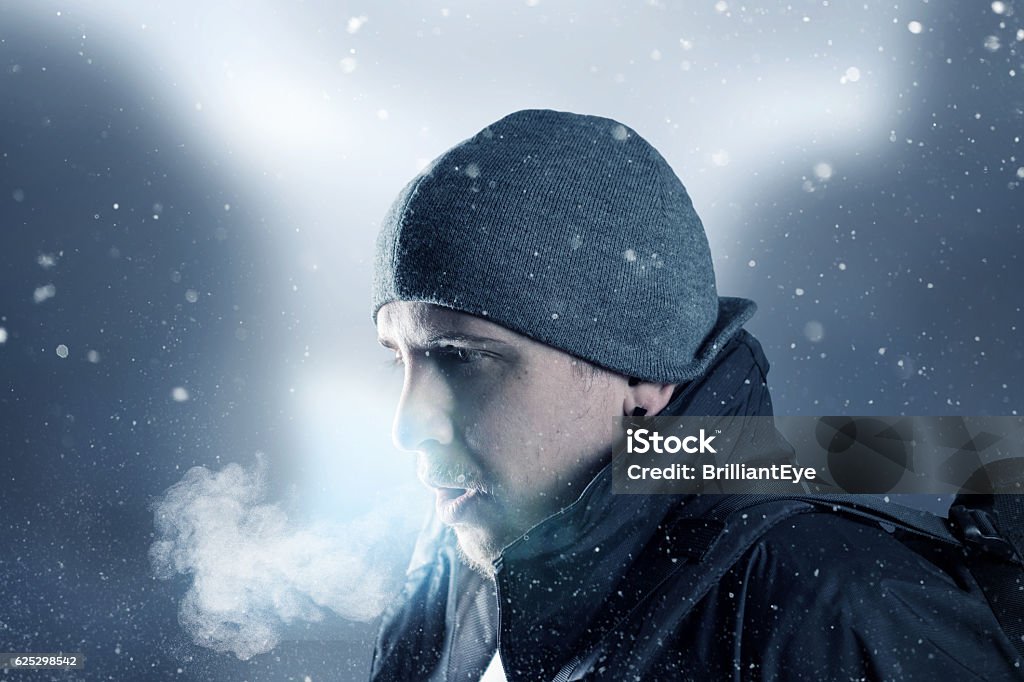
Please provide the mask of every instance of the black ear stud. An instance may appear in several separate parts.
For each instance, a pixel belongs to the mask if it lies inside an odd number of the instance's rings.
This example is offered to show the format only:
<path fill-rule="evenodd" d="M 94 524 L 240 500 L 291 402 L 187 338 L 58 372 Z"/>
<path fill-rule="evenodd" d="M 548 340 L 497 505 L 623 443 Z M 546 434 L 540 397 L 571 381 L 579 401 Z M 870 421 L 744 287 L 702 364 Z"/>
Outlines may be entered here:
<path fill-rule="evenodd" d="M 632 411 L 632 416 L 639 417 L 645 416 L 647 414 L 647 410 L 641 407 L 637 407 Z"/>

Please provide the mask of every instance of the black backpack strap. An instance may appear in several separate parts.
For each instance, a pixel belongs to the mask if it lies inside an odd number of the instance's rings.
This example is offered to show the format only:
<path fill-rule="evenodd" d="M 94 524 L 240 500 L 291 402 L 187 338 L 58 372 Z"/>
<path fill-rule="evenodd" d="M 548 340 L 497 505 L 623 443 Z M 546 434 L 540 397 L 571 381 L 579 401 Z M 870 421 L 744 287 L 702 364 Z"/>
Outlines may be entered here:
<path fill-rule="evenodd" d="M 1008 494 L 995 495 L 959 495 L 950 509 L 950 520 L 959 532 L 969 553 L 968 567 L 983 591 L 1002 629 L 1018 653 L 1024 658 L 1024 563 L 1020 560 L 1024 552 L 1024 496 Z"/>
<path fill-rule="evenodd" d="M 992 509 L 995 514 L 999 534 L 1013 546 L 1018 559 L 1024 559 L 1024 496 L 1017 494 L 1001 494 L 993 496 Z"/>

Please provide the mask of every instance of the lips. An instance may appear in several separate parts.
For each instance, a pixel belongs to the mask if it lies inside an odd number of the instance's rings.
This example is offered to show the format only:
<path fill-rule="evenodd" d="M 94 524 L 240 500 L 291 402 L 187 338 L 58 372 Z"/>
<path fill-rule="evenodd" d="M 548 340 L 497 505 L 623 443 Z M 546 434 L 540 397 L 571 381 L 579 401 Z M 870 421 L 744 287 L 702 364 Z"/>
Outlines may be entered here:
<path fill-rule="evenodd" d="M 447 525 L 452 525 L 457 523 L 466 516 L 468 510 L 481 495 L 480 490 L 449 487 L 435 487 L 436 508 L 441 521 Z"/>

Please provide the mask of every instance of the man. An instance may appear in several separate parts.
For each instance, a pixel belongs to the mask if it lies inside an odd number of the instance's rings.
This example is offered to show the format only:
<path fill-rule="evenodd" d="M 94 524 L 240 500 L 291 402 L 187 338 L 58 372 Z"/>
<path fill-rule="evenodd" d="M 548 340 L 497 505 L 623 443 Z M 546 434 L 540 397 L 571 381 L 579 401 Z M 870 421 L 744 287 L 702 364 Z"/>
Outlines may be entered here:
<path fill-rule="evenodd" d="M 419 541 L 402 598 L 386 616 L 373 661 L 373 680 L 476 680 L 500 663 L 508 680 L 930 679 L 952 673 L 959 679 L 1010 679 L 1019 663 L 969 573 L 942 552 L 918 551 L 877 524 L 809 510 L 800 504 L 773 507 L 770 529 L 716 513 L 723 496 L 612 495 L 610 469 L 616 417 L 632 415 L 772 415 L 765 358 L 757 341 L 742 328 L 756 307 L 748 300 L 718 296 L 705 232 L 682 184 L 659 153 L 633 130 L 608 119 L 549 111 L 512 113 L 444 154 L 404 189 L 385 220 L 378 240 L 373 309 L 380 340 L 404 367 L 405 382 L 393 429 L 397 445 L 418 455 L 420 479 L 436 493 L 436 513 Z"/>

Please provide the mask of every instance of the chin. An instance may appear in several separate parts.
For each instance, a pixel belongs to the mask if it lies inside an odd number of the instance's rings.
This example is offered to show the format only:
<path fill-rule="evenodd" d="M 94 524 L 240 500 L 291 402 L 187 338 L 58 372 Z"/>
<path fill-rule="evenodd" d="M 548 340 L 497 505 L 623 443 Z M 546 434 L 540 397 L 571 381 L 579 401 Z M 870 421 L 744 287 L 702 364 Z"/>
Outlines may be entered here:
<path fill-rule="evenodd" d="M 472 525 L 460 524 L 454 527 L 458 542 L 459 552 L 464 562 L 474 570 L 492 579 L 495 573 L 493 563 L 499 556 L 504 544 L 497 541 L 491 533 L 485 529 Z"/>

